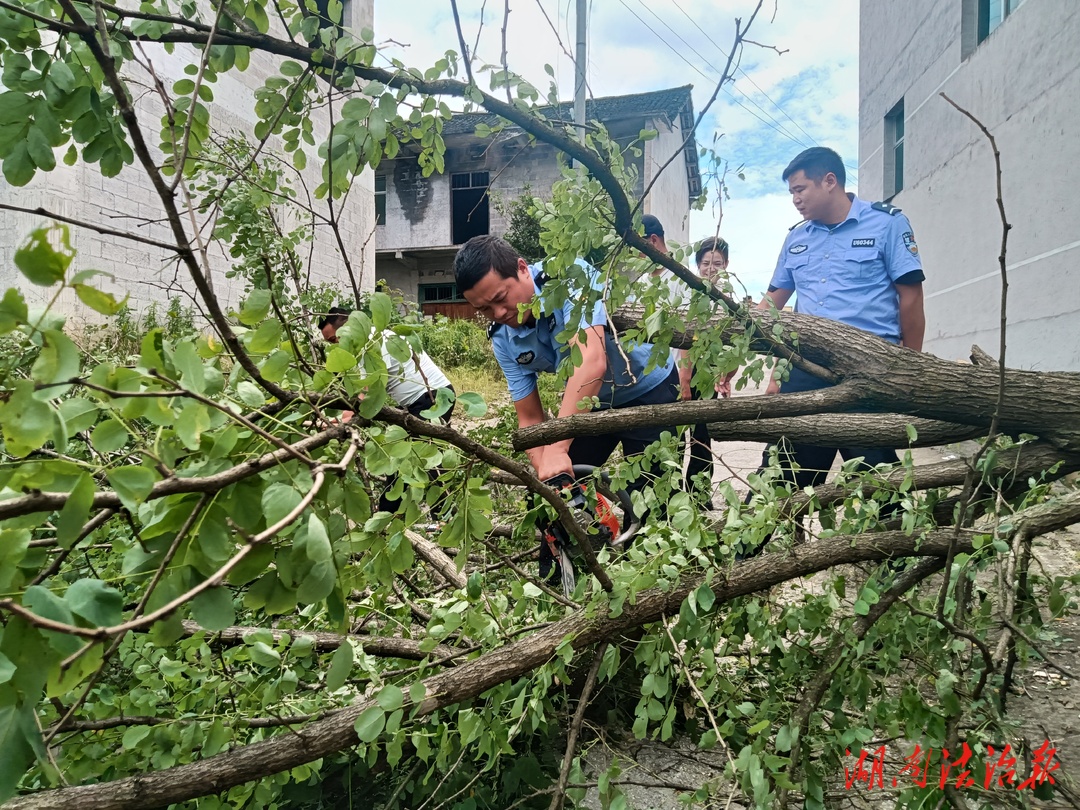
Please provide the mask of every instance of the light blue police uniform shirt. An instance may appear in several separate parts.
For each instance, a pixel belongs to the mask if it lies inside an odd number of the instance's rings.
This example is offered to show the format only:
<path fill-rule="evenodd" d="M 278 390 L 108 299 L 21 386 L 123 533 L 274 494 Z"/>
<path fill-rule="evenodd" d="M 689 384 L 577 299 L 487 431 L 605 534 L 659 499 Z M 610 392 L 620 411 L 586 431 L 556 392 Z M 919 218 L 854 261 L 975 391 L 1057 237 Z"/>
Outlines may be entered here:
<path fill-rule="evenodd" d="M 920 272 L 912 281 L 921 281 L 922 266 L 911 225 L 905 215 L 876 209 L 868 202 L 851 195 L 853 201 L 847 219 L 832 228 L 814 221 L 802 222 L 789 231 L 772 277 L 771 287 L 797 291 L 796 312 L 827 318 L 870 332 L 893 342 L 900 341 L 899 302 L 895 281 L 909 273 Z"/>
<path fill-rule="evenodd" d="M 510 395 L 514 401 L 524 399 L 537 390 L 537 375 L 542 372 L 554 372 L 569 355 L 569 346 L 556 342 L 556 336 L 565 329 L 574 307 L 573 302 L 569 300 L 552 313 L 542 314 L 532 324 L 515 327 L 500 325 L 492 334 L 493 350 L 507 380 Z M 651 344 L 630 344 L 623 347 L 630 362 L 629 370 L 610 329 L 604 329 L 608 370 L 598 395 L 603 407 L 621 407 L 650 391 L 665 381 L 671 372 L 674 362 L 669 355 L 666 364 L 644 373 L 652 348 Z M 604 301 L 597 301 L 590 313 L 580 319 L 579 328 L 608 325 L 608 318 Z M 594 288 L 601 289 L 599 273 L 581 259 L 576 262 L 587 269 Z M 529 265 L 536 292 L 541 292 L 535 281 L 542 268 L 542 264 Z"/>

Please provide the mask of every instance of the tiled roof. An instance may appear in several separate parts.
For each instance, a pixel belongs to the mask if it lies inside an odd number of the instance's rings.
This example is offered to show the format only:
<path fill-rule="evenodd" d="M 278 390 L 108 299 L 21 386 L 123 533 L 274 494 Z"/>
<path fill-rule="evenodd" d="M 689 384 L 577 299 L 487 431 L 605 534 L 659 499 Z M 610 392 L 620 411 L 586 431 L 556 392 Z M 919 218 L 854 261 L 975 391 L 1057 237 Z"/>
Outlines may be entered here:
<path fill-rule="evenodd" d="M 654 117 L 662 114 L 674 121 L 684 111 L 692 111 L 691 93 L 692 85 L 641 93 L 590 99 L 586 101 L 586 120 L 598 120 L 605 122 L 632 117 Z M 478 124 L 497 125 L 500 120 L 498 116 L 488 113 L 458 113 L 450 121 L 444 122 L 443 135 L 472 134 Z M 563 102 L 556 106 L 539 107 L 539 112 L 549 119 L 564 120 L 569 123 L 573 123 L 573 102 Z"/>
<path fill-rule="evenodd" d="M 627 95 L 603 97 L 586 101 L 586 121 L 599 120 L 606 123 L 629 118 L 652 118 L 663 115 L 673 122 L 678 120 L 684 133 L 690 132 L 695 120 L 691 95 L 692 84 L 680 87 Z M 485 124 L 493 128 L 502 121 L 498 116 L 490 113 L 458 113 L 443 124 L 443 135 L 473 135 L 478 124 Z M 696 139 L 692 136 L 683 149 L 691 203 L 701 192 L 701 180 Z M 563 102 L 556 106 L 552 105 L 539 108 L 539 112 L 550 120 L 573 122 L 573 102 Z"/>

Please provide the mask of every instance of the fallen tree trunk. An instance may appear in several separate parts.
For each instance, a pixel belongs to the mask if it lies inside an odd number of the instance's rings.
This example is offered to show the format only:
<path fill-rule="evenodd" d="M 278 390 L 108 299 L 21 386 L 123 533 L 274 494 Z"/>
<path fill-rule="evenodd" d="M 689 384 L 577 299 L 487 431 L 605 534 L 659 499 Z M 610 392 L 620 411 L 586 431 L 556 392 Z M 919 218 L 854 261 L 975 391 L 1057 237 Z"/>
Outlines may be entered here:
<path fill-rule="evenodd" d="M 2 806 L 11 810 L 119 810 L 158 807 L 224 791 L 236 785 L 328 756 L 359 743 L 353 724 L 363 712 L 378 704 L 369 698 L 299 729 L 194 763 L 94 785 L 59 788 L 13 799 Z M 604 611 L 579 611 L 532 634 L 423 681 L 426 696 L 421 701 L 407 705 L 414 720 L 451 705 L 476 699 L 493 686 L 528 673 L 551 659 L 568 638 L 577 652 L 678 611 L 685 597 L 707 580 L 702 573 L 686 578 L 670 591 L 652 590 L 640 592 L 634 604 L 626 604 L 615 618 Z M 938 529 L 913 538 L 897 531 L 846 537 L 840 542 L 819 541 L 734 564 L 725 571 L 714 572 L 709 582 L 718 604 L 841 564 L 878 561 L 897 556 L 945 556 L 953 552 L 971 552 L 976 530 Z M 1017 514 L 1012 523 L 1030 534 L 1056 530 L 1080 520 L 1080 492 Z"/>
<path fill-rule="evenodd" d="M 998 406 L 999 369 L 951 362 L 898 346 L 861 330 L 827 319 L 787 312 L 773 313 L 758 311 L 755 316 L 766 333 L 779 321 L 785 342 L 808 359 L 835 372 L 842 382 L 834 387 L 809 393 L 689 402 L 598 412 L 553 420 L 516 431 L 513 438 L 514 449 L 522 450 L 564 439 L 612 432 L 617 426 L 650 427 L 804 415 L 815 413 L 864 411 L 901 414 L 979 427 L 988 426 Z M 1035 434 L 1063 449 L 1080 449 L 1080 375 L 1005 369 L 999 430 L 1007 434 Z M 643 307 L 624 307 L 611 315 L 611 322 L 621 331 L 639 330 L 647 313 Z M 675 334 L 671 345 L 683 347 L 692 344 L 693 332 Z M 730 316 L 720 315 L 713 319 L 718 330 L 730 322 Z M 752 344 L 756 350 L 769 351 L 769 345 L 762 340 Z M 723 330 L 728 337 L 742 331 L 742 325 Z"/>
<path fill-rule="evenodd" d="M 765 443 L 774 443 L 784 436 L 792 442 L 838 447 L 895 448 L 939 446 L 976 438 L 986 434 L 986 428 L 894 414 L 818 414 L 795 417 L 715 422 L 708 423 L 709 435 L 717 441 L 759 441 Z M 911 442 L 907 430 L 909 425 L 916 429 L 917 438 Z"/>
<path fill-rule="evenodd" d="M 336 651 L 347 638 L 358 644 L 366 654 L 380 657 L 422 660 L 432 655 L 439 658 L 453 655 L 456 651 L 445 645 L 439 645 L 430 652 L 420 651 L 420 641 L 397 637 L 351 634 L 347 635 L 327 632 L 312 632 L 300 630 L 288 630 L 238 626 L 227 627 L 219 631 L 207 631 L 194 621 L 184 619 L 182 623 L 185 636 L 206 632 L 208 642 L 229 645 L 241 644 L 253 633 L 270 633 L 277 644 L 287 635 L 294 640 L 305 637 L 313 640 L 315 649 L 321 652 Z"/>

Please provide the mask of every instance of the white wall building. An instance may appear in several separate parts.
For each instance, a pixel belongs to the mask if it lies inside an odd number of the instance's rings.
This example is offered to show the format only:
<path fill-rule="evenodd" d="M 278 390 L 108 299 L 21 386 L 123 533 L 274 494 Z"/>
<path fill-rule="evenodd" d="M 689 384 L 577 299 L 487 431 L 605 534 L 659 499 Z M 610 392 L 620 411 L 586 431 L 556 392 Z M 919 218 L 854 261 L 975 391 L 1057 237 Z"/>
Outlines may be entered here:
<path fill-rule="evenodd" d="M 170 243 L 173 239 L 160 200 L 138 159 L 113 178 L 102 177 L 99 165 L 79 162 L 69 168 L 59 160 L 67 146 L 57 148 L 57 166 L 52 172 L 39 172 L 25 187 L 11 187 L 0 177 L 0 202 L 31 209 L 44 208 L 49 212 Z M 130 298 L 130 305 L 137 309 L 181 295 L 189 305 L 196 292 L 186 268 L 178 264 L 175 255 L 151 246 L 71 226 L 72 243 L 77 252 L 71 271 L 93 268 L 114 275 L 114 284 L 97 278 L 94 283 Z M 210 86 L 215 100 L 210 104 L 211 126 L 217 136 L 242 135 L 254 143 L 255 92 L 270 77 L 278 74 L 281 57 L 252 52 L 248 69 L 225 72 Z M 335 204 L 335 212 L 353 266 L 365 290 L 374 288 L 374 174 L 365 170 L 346 199 Z M 0 289 L 17 285 L 32 304 L 42 304 L 52 292 L 26 283 L 14 266 L 13 253 L 33 230 L 51 222 L 47 218 L 27 213 L 0 211 Z M 327 282 L 346 289 L 350 286 L 336 241 L 327 228 L 316 225 L 309 264 L 311 283 Z M 162 110 L 159 98 L 144 89 L 151 86 L 144 70 L 128 67 L 134 71 L 124 76 L 132 82 L 144 135 L 159 159 L 157 148 Z M 185 77 L 184 66 L 198 63 L 201 55 L 194 47 L 178 45 L 171 54 L 148 43 L 144 48 L 165 86 Z M 219 247 L 212 247 L 209 256 L 215 292 L 226 306 L 237 306 L 243 282 L 224 276 L 233 260 Z M 345 4 L 345 26 L 357 32 L 373 23 L 373 0 L 352 0 Z M 303 195 L 303 186 L 312 191 L 321 181 L 321 165 L 312 146 L 302 182 L 293 177 L 290 185 Z M 315 118 L 314 133 L 317 143 L 326 137 L 328 121 Z M 76 308 L 80 315 L 94 316 L 71 297 L 60 302 L 66 308 Z M 280 139 L 270 139 L 269 148 L 280 152 Z M 315 201 L 313 207 L 326 213 L 326 200 Z M 178 205 L 184 210 L 183 196 L 177 195 Z"/>
<path fill-rule="evenodd" d="M 1003 198 L 1011 228 L 1006 259 L 1009 283 L 1006 362 L 1009 366 L 1046 371 L 1080 369 L 1080 205 L 1075 194 L 1080 171 L 1080 1 L 1065 0 L 862 0 L 860 23 L 860 197 L 889 200 L 903 209 L 912 221 L 926 273 L 927 350 L 946 359 L 966 358 L 973 343 L 998 356 L 1001 285 L 998 259 L 1002 231 L 996 204 L 994 162 L 989 142 L 975 126 L 938 95 L 943 92 L 985 124 L 997 141 L 1003 168 Z"/>

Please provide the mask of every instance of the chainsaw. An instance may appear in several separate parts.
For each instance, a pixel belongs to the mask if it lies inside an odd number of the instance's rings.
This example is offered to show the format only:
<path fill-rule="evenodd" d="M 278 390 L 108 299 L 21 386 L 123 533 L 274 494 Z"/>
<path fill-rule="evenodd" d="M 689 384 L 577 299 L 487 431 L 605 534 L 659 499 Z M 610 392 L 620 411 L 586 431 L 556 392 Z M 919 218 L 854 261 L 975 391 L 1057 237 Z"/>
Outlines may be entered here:
<path fill-rule="evenodd" d="M 584 480 L 594 476 L 594 466 L 578 464 L 573 466 L 573 476 L 563 473 L 545 481 L 547 485 L 562 491 L 579 524 L 589 535 L 594 548 L 603 544 L 619 553 L 626 548 L 640 529 L 640 523 L 634 515 L 629 495 L 624 489 L 614 493 L 610 490 L 610 478 L 602 472 L 595 487 L 595 506 L 590 504 Z M 575 589 L 576 581 L 572 557 L 581 554 L 574 539 L 562 524 L 555 520 L 549 520 L 541 526 L 542 535 L 539 566 L 541 579 L 549 584 L 560 582 L 565 595 L 569 597 Z M 621 522 L 615 510 L 616 503 L 621 507 L 623 515 Z"/>

